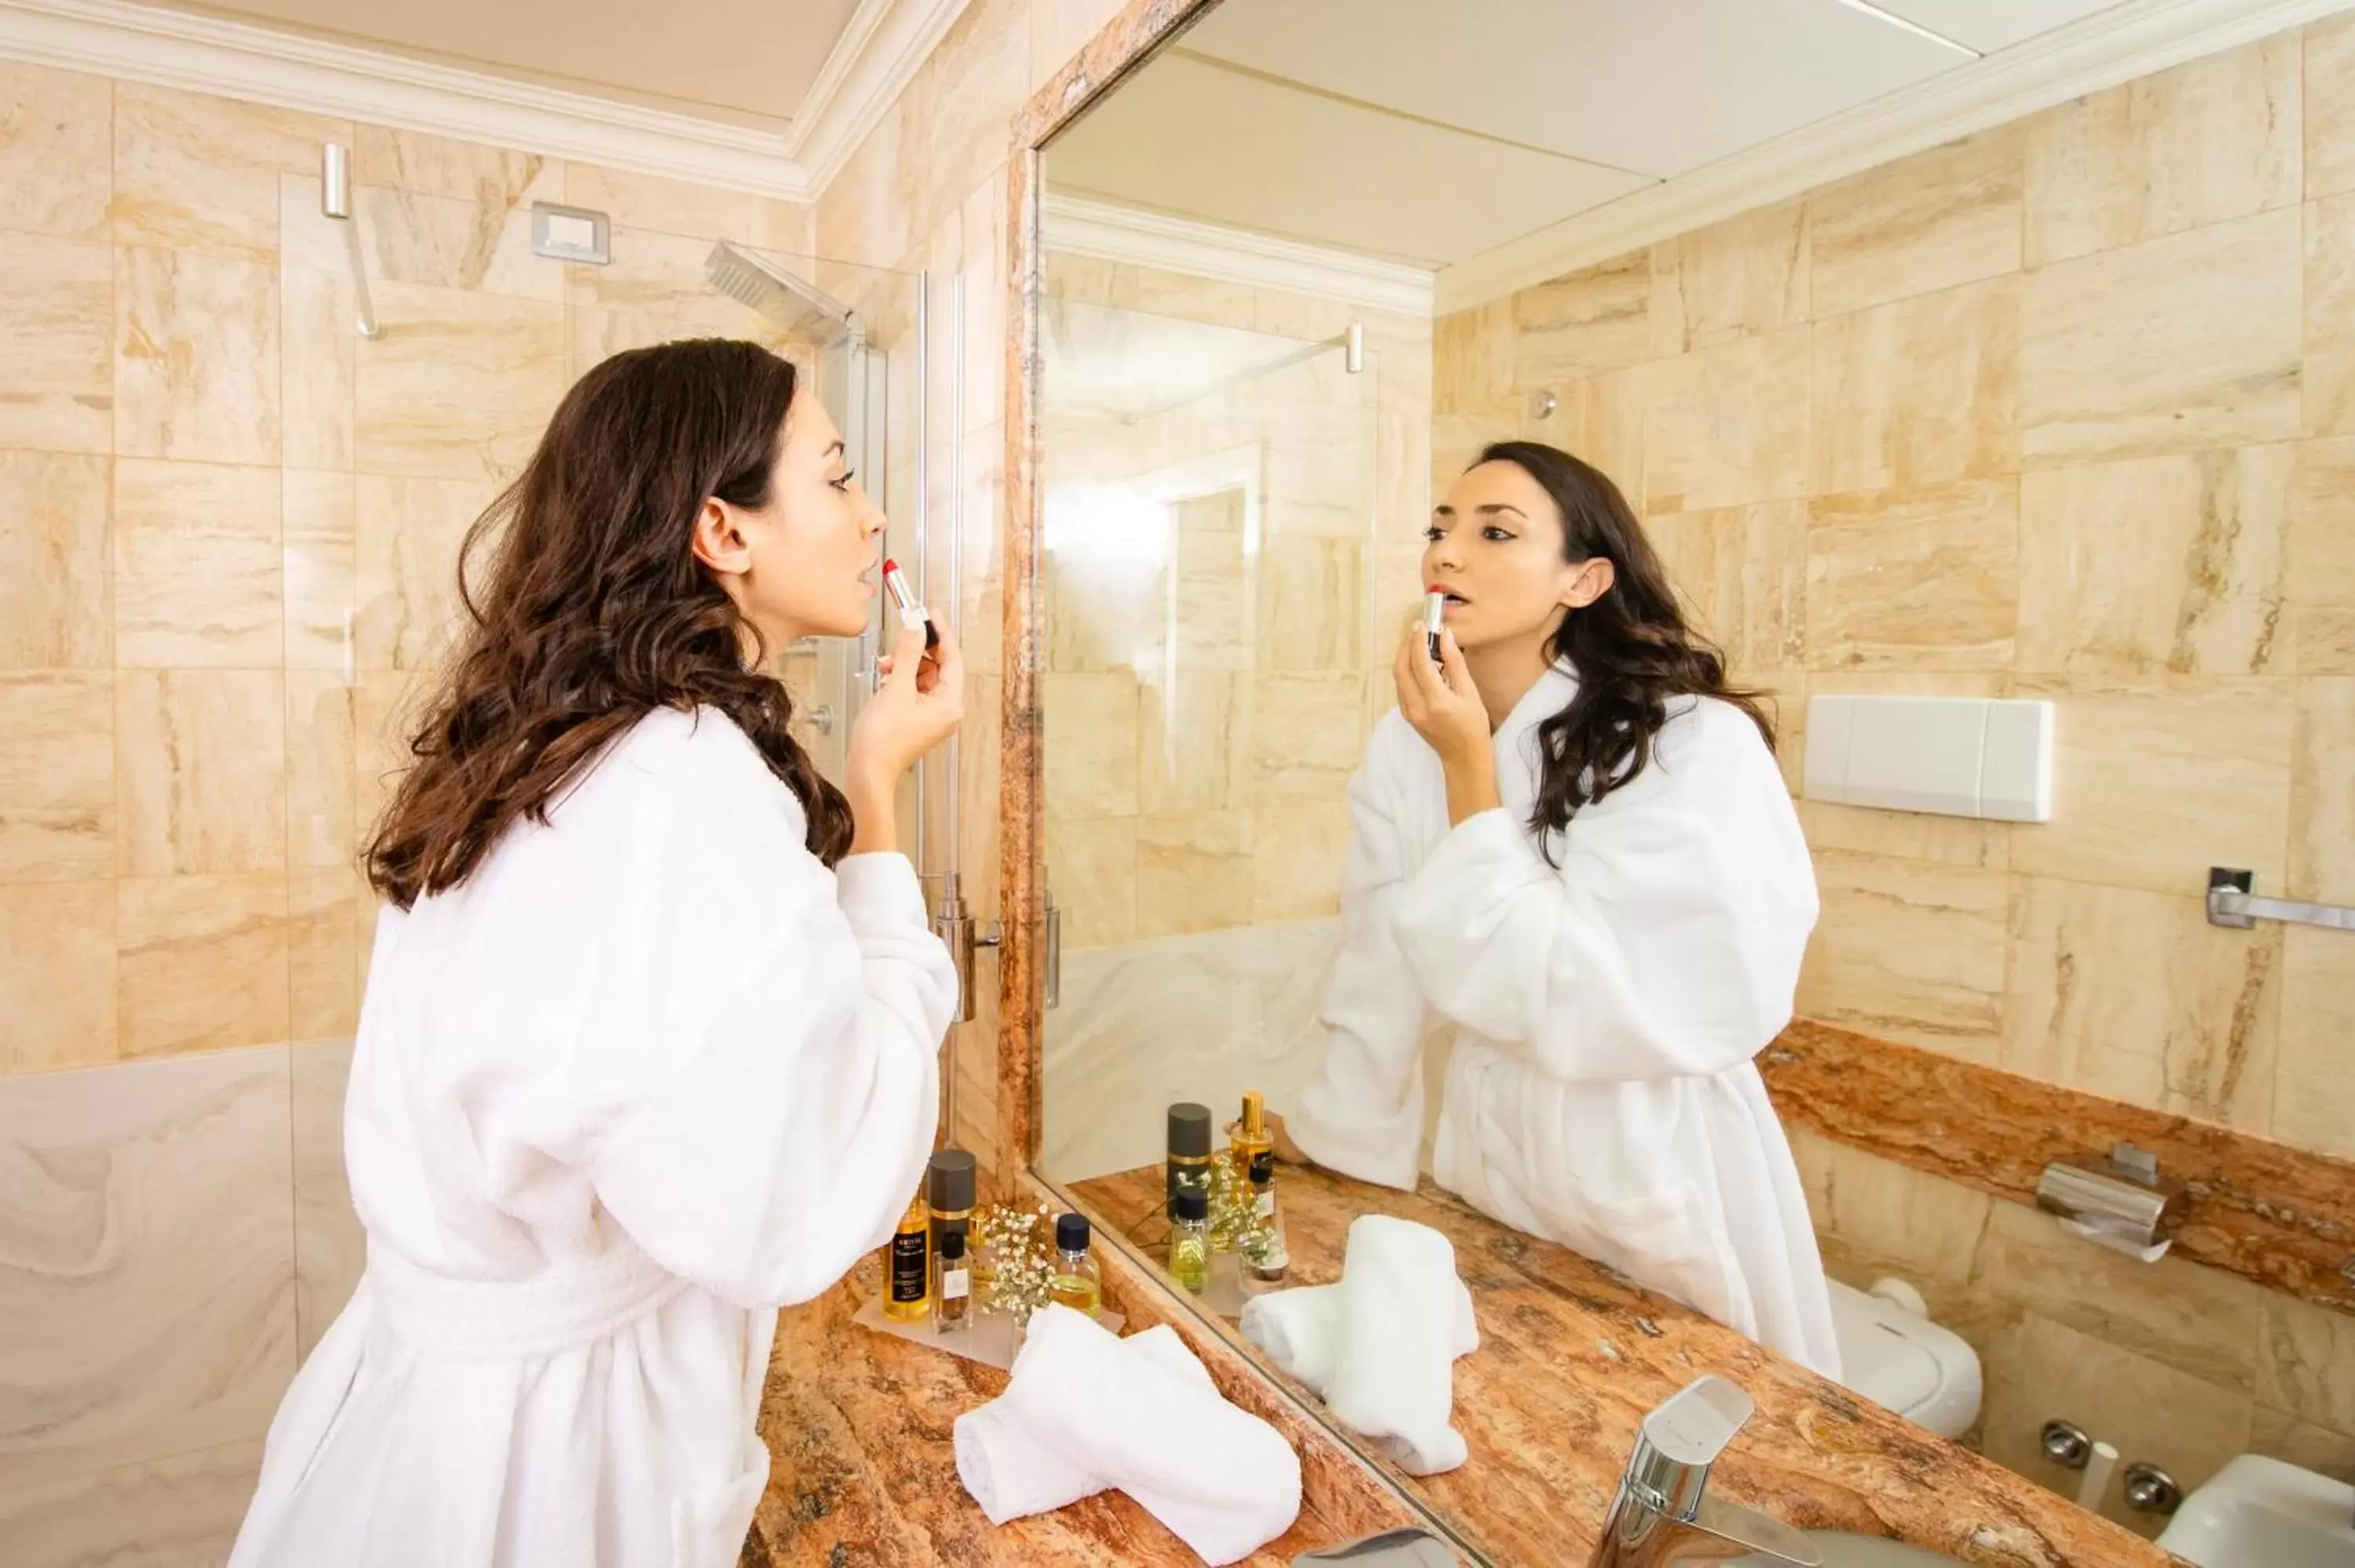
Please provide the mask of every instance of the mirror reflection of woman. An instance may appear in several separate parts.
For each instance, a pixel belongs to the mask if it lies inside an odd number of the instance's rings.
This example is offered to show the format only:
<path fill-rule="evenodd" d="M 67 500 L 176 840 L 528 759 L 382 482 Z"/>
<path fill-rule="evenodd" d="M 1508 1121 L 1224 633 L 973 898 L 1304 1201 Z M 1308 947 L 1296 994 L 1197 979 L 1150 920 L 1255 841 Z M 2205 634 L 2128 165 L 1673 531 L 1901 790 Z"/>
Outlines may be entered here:
<path fill-rule="evenodd" d="M 729 1568 L 737 1562 L 771 1463 L 754 1425 L 779 1306 L 815 1298 L 889 1235 L 916 1186 L 937 1125 L 935 1054 L 956 1000 L 956 978 L 893 834 L 895 786 L 959 722 L 962 671 L 954 640 L 903 628 L 882 684 L 852 724 L 840 787 L 820 776 L 789 729 L 792 706 L 764 661 L 801 636 L 857 636 L 868 623 L 883 518 L 855 483 L 836 427 L 791 365 L 752 344 L 709 340 L 631 351 L 597 366 L 565 397 L 524 474 L 467 542 L 501 531 L 443 689 L 411 734 L 414 758 L 368 852 L 368 874 L 383 899 L 343 1119 L 346 1166 L 368 1257 L 356 1293 L 301 1368 L 277 1414 L 230 1568 Z"/>
<path fill-rule="evenodd" d="M 1343 892 L 1344 942 L 1323 1008 L 1327 1052 L 1280 1128 L 1280 1150 L 1377 1184 L 1413 1186 L 1425 1117 L 1422 1048 L 1433 1022 L 1453 1031 L 1432 1170 L 1439 1182 L 1493 1217 L 1607 1264 L 1830 1377 L 1839 1371 L 1827 1288 L 1794 1159 L 1753 1060 L 1789 1022 L 1800 962 L 1819 907 L 1810 862 L 1759 702 L 1728 683 L 1721 659 L 1687 628 L 1662 566 L 1617 487 L 1595 469 L 1552 447 L 1514 441 L 1488 448 L 1436 509 L 1423 561 L 1426 583 L 1449 594 L 1437 663 L 1418 624 L 1407 630 L 1394 666 L 1400 706 L 1378 725 L 1350 789 L 1353 826 Z"/>

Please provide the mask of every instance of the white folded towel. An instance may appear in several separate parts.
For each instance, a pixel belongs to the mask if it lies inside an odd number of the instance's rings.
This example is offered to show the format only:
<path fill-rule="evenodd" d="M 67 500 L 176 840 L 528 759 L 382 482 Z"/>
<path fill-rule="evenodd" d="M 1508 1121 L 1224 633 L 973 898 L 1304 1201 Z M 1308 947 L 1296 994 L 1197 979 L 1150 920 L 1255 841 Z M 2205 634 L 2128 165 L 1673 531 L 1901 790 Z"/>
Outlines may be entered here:
<path fill-rule="evenodd" d="M 1200 1362 L 1167 1325 L 1122 1340 L 1082 1313 L 1051 1305 L 1035 1315 L 1004 1395 L 955 1421 L 954 1446 L 960 1478 L 994 1524 L 1064 1506 L 1111 1487 L 1125 1491 L 1210 1565 L 1236 1562 L 1287 1531 L 1300 1510 L 1299 1457 L 1275 1428 L 1225 1401 Z"/>
<path fill-rule="evenodd" d="M 1478 1337 L 1468 1292 L 1456 1274 L 1453 1248 L 1444 1234 L 1427 1226 L 1380 1215 L 1364 1215 L 1352 1223 L 1340 1285 L 1271 1293 L 1246 1304 L 1241 1330 L 1284 1368 L 1323 1396 L 1337 1420 L 1380 1445 L 1409 1474 L 1422 1476 L 1453 1469 L 1467 1458 L 1465 1441 L 1451 1426 L 1453 1360 L 1477 1348 Z"/>

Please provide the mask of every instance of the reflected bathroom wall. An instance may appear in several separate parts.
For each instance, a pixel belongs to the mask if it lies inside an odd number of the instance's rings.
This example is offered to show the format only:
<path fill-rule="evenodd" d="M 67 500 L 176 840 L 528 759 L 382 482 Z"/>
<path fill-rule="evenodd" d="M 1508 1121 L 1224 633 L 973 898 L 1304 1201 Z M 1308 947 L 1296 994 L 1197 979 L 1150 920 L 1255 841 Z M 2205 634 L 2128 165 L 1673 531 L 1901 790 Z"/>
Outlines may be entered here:
<path fill-rule="evenodd" d="M 1367 731 L 1369 671 L 1386 664 L 1390 635 L 1376 625 L 1378 371 L 1372 353 L 1353 372 L 1345 346 L 1073 300 L 1051 298 L 1042 324 L 1045 576 L 1049 598 L 1047 833 L 1050 883 L 1062 915 L 1061 1001 L 1046 1031 L 1044 1169 L 1071 1180 L 1152 1160 L 1170 1099 L 1237 1100 L 1244 1087 L 1287 1090 L 1314 1060 L 1314 1011 L 1335 942 L 1337 874 L 1348 827 L 1344 791 Z"/>

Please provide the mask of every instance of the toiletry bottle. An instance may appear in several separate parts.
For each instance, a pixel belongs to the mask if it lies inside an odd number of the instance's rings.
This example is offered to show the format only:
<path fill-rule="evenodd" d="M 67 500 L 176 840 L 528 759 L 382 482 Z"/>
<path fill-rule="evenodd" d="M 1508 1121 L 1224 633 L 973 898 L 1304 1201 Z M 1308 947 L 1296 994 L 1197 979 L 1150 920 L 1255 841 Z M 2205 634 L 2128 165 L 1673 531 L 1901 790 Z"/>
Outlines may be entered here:
<path fill-rule="evenodd" d="M 1192 1102 L 1178 1102 L 1167 1108 L 1167 1147 L 1166 1179 L 1167 1212 L 1173 1222 L 1178 1218 L 1177 1204 L 1179 1192 L 1189 1190 L 1200 1192 L 1205 1200 L 1205 1214 L 1210 1185 L 1209 1163 L 1212 1154 L 1212 1116 L 1208 1107 Z"/>
<path fill-rule="evenodd" d="M 1090 1253 L 1091 1228 L 1087 1219 L 1077 1213 L 1066 1213 L 1056 1220 L 1057 1261 L 1050 1287 L 1050 1300 L 1094 1318 L 1101 1312 L 1101 1269 Z"/>
<path fill-rule="evenodd" d="M 1174 1200 L 1174 1226 L 1170 1245 L 1169 1271 L 1178 1283 L 1193 1294 L 1201 1295 L 1208 1287 L 1210 1269 L 1211 1249 L 1209 1229 L 1209 1192 L 1190 1187 L 1180 1190 Z"/>
<path fill-rule="evenodd" d="M 969 1230 L 975 1202 L 976 1161 L 971 1152 L 946 1149 L 932 1156 L 927 1171 L 931 1247 L 930 1296 L 936 1330 L 944 1334 L 968 1329 L 971 1310 L 971 1261 L 968 1255 Z"/>
<path fill-rule="evenodd" d="M 1246 1269 L 1253 1280 L 1263 1283 L 1281 1282 L 1288 1269 L 1288 1259 L 1277 1211 L 1273 1142 L 1266 1127 L 1263 1097 L 1255 1090 L 1243 1095 L 1241 1122 L 1231 1141 L 1235 1160 L 1252 1194 L 1252 1217 L 1240 1248 Z"/>
<path fill-rule="evenodd" d="M 923 1192 L 914 1194 L 894 1234 L 889 1254 L 888 1287 L 883 1309 L 886 1319 L 901 1323 L 922 1321 L 930 1312 L 930 1282 L 929 1211 Z"/>

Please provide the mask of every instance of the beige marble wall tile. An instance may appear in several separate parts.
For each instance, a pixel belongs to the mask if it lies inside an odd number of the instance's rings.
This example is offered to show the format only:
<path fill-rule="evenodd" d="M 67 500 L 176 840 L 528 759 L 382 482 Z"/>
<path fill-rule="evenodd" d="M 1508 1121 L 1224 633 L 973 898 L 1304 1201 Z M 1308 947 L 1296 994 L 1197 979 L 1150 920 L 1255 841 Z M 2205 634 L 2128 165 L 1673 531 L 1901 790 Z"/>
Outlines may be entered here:
<path fill-rule="evenodd" d="M 527 207 L 536 201 L 564 202 L 563 163 L 544 155 L 363 123 L 356 126 L 352 159 L 356 183 L 505 207 Z"/>
<path fill-rule="evenodd" d="M 2355 193 L 2312 203 L 2304 208 L 2304 429 L 2309 434 L 2355 434 Z"/>
<path fill-rule="evenodd" d="M 357 601 L 356 485 L 351 473 L 288 469 L 282 473 L 282 538 L 284 662 L 289 670 L 342 671 L 353 662 Z"/>
<path fill-rule="evenodd" d="M 1974 1190 L 1828 1140 L 1812 1139 L 1811 1161 L 1815 1169 L 1809 1199 L 1815 1225 L 1918 1283 L 1925 1277 L 1955 1283 L 1966 1279 L 1995 1211 L 2008 1207 Z"/>
<path fill-rule="evenodd" d="M 285 651 L 281 471 L 274 467 L 237 467 L 209 462 L 160 461 L 125 458 L 115 463 L 112 540 L 116 658 L 124 667 L 256 669 L 280 665 Z"/>
<path fill-rule="evenodd" d="M 2306 674 L 2355 674 L 2355 440 L 2335 440 L 2302 442 L 2296 448 L 2284 575 L 2295 643 L 2292 667 Z"/>
<path fill-rule="evenodd" d="M 2279 633 L 2286 589 L 2282 553 L 2290 509 L 2294 446 L 2280 444 L 2032 471 L 2021 478 L 2020 667 L 2033 671 L 2115 674 L 2150 673 L 2250 674 L 2271 672 L 2291 652 Z"/>
<path fill-rule="evenodd" d="M 2261 885 L 2281 886 L 2295 705 L 2285 683 L 2181 677 L 2106 682 L 2090 678 L 2017 676 L 2011 696 L 2057 703 L 2054 821 L 2013 835 L 2012 868 L 2033 874 L 2184 895 L 2200 895 L 2213 864 L 2254 869 Z"/>
<path fill-rule="evenodd" d="M 1138 833 L 1135 817 L 1067 820 L 1050 812 L 1045 821 L 1047 873 L 1054 901 L 1061 911 L 1061 939 L 1066 949 L 1119 947 L 1136 939 Z"/>
<path fill-rule="evenodd" d="M 2304 31 L 2304 195 L 2310 199 L 2355 189 L 2355 19 L 2341 16 L 2312 23 Z"/>
<path fill-rule="evenodd" d="M 2284 930 L 2278 1056 L 2275 1089 L 2272 1135 L 2294 1146 L 2355 1159 L 2355 1065 L 2345 1046 L 2355 1034 L 2355 946 L 2336 931 L 2294 927 Z"/>
<path fill-rule="evenodd" d="M 961 213 L 962 246 L 957 273 L 964 352 L 962 387 L 966 431 L 970 440 L 1002 428 L 1006 356 L 1000 348 L 1007 337 L 1005 271 L 1007 264 L 1006 217 L 1007 205 L 1007 173 L 1002 166 L 969 196 Z M 986 449 L 1002 453 L 1002 437 L 992 436 Z"/>
<path fill-rule="evenodd" d="M 288 881 L 274 874 L 129 877 L 117 884 L 119 1054 L 126 1058 L 210 1052 L 282 1043 L 289 1038 Z"/>
<path fill-rule="evenodd" d="M 0 101 L 12 106 L 0 126 L 0 229 L 90 240 L 109 238 L 108 211 L 112 192 L 112 84 L 103 78 L 13 61 L 0 65 Z"/>
<path fill-rule="evenodd" d="M 289 878 L 286 935 L 289 980 L 289 1033 L 297 1040 L 347 1039 L 357 1031 L 360 967 L 356 953 L 360 877 L 346 865 L 298 872 Z"/>
<path fill-rule="evenodd" d="M 110 1062 L 117 1053 L 115 886 L 110 880 L 0 885 L 0 1008 L 10 1022 L 0 1050 L 0 1075 L 36 1072 Z"/>
<path fill-rule="evenodd" d="M 1889 164 L 1813 193 L 1807 199 L 1812 313 L 1818 320 L 2017 270 L 2021 266 L 2022 143 L 2018 127 L 2008 125 Z"/>
<path fill-rule="evenodd" d="M 1364 636 L 1365 552 L 1353 541 L 1313 537 L 1269 539 L 1263 543 L 1258 571 L 1255 663 L 1262 671 L 1352 672 L 1360 666 Z M 1186 609 L 1181 600 L 1181 627 Z"/>
<path fill-rule="evenodd" d="M 1518 428 L 1480 431 L 1481 439 L 1495 440 L 1517 435 L 1550 443 L 1572 453 L 1604 473 L 1640 508 L 1645 496 L 1646 376 L 1663 374 L 1661 366 L 1642 366 L 1590 376 L 1555 388 L 1555 412 L 1543 419 L 1518 418 Z M 1453 467 L 1457 472 L 1472 454 L 1467 452 Z M 1433 503 L 1445 490 L 1443 483 L 1434 490 Z M 1443 476 L 1452 482 L 1454 471 Z"/>
<path fill-rule="evenodd" d="M 1344 798 L 1349 778 L 1362 759 L 1364 735 L 1361 718 L 1362 674 L 1351 672 L 1329 674 L 1263 674 L 1253 680 L 1251 752 L 1254 776 L 1252 798 L 1255 802 L 1294 798 L 1326 803 Z"/>
<path fill-rule="evenodd" d="M 2017 481 L 2002 478 L 1868 493 L 1818 497 L 1807 503 L 1806 637 L 1809 669 L 1901 669 L 1938 671 L 2002 669 L 2012 663 L 2021 582 Z"/>
<path fill-rule="evenodd" d="M 2249 1442 L 2254 1402 L 2246 1393 L 2206 1382 L 2032 1312 L 1998 1332 L 1985 1357 L 1987 1378 L 1983 1420 L 1985 1456 L 2056 1491 L 2073 1496 L 2079 1474 L 2052 1465 L 2041 1452 L 2038 1436 L 2044 1421 L 2059 1415 L 2118 1445 L 2136 1457 L 2161 1466 L 2187 1490 L 2202 1483 Z M 2126 1510 L 2115 1483 L 2101 1511 L 2148 1536 L 2165 1521 Z"/>
<path fill-rule="evenodd" d="M 2199 898 L 2025 876 L 2015 886 L 2002 1065 L 2037 1077 L 2256 1132 L 2269 1129 L 2274 1098 L 2282 951 L 2279 931 L 2237 932 L 2211 927 Z"/>
<path fill-rule="evenodd" d="M 2023 122 L 2026 142 L 2026 260 L 2031 268 L 2296 204 L 2301 192 L 2300 38 L 2292 31 L 2073 100 Z"/>
<path fill-rule="evenodd" d="M 1139 683 L 1139 731 L 1142 736 L 1138 779 L 1140 809 L 1148 813 L 1189 815 L 1231 810 L 1248 803 L 1252 780 L 1254 710 L 1251 675 L 1227 672 L 1196 672 L 1180 667 L 1171 679 L 1150 673 Z"/>
<path fill-rule="evenodd" d="M 149 876 L 279 870 L 284 864 L 284 679 L 281 671 L 211 670 L 157 671 L 123 671 L 116 680 L 116 774 L 119 781 L 118 864 L 124 876 Z"/>
<path fill-rule="evenodd" d="M 386 283 L 375 290 L 385 334 L 359 357 L 356 395 L 356 461 L 363 471 L 426 477 L 504 479 L 520 471 L 567 387 L 565 308 L 552 303 Z"/>
<path fill-rule="evenodd" d="M 2264 1403 L 2299 1419 L 2343 1435 L 2355 1434 L 2355 1319 L 2279 1293 L 2266 1293 L 2263 1298 L 2263 1327 L 2259 1340 L 2256 1369 L 2257 1394 Z"/>
<path fill-rule="evenodd" d="M 1805 641 L 1807 555 L 1806 503 L 1794 499 L 1710 512 L 1654 514 L 1644 526 L 1696 626 L 1723 650 L 1732 668 L 1742 672 L 1790 668 L 1800 663 Z"/>
<path fill-rule="evenodd" d="M 338 671 L 290 670 L 285 674 L 287 840 L 284 862 L 290 870 L 350 866 L 357 851 L 353 780 L 357 763 L 354 691 Z"/>
<path fill-rule="evenodd" d="M 357 330 L 357 295 L 347 269 L 340 266 L 310 267 L 282 258 L 279 281 L 282 460 L 291 467 L 349 471 L 354 461 L 353 406 L 359 339 Z M 290 185 L 308 184 L 289 178 Z"/>
<path fill-rule="evenodd" d="M 1819 850 L 1815 858 L 1822 910 L 1800 979 L 1796 1008 L 1798 1014 L 1987 1064 L 1996 1060 L 2001 1040 L 2008 883 L 2000 874 Z"/>
<path fill-rule="evenodd" d="M 605 212 L 613 225 L 700 238 L 707 244 L 720 238 L 750 241 L 757 197 L 741 193 L 577 162 L 564 165 L 564 203 Z"/>
<path fill-rule="evenodd" d="M 1441 414 L 1474 411 L 1512 395 L 1516 335 L 1513 323 L 1514 299 L 1495 300 L 1434 321 L 1433 334 L 1434 409 Z"/>
<path fill-rule="evenodd" d="M 2343 1482 L 2355 1482 L 2355 1437 L 2306 1422 L 2260 1403 L 2254 1410 L 2251 1437 L 2251 1451 L 2289 1462 Z"/>
<path fill-rule="evenodd" d="M 1809 405 L 1803 392 L 1808 375 L 1809 329 L 1797 327 L 1699 351 L 1646 369 L 1644 509 L 1649 511 L 1704 510 L 1804 494 L 1808 467 Z"/>
<path fill-rule="evenodd" d="M 111 875 L 115 872 L 116 816 L 113 682 L 106 673 L 42 671 L 0 674 L 0 882 L 60 882 Z"/>
<path fill-rule="evenodd" d="M 2018 470 L 2019 454 L 2019 280 L 2005 277 L 1824 320 L 1815 328 L 1811 392 L 1817 407 L 1810 482 L 1817 493 L 1853 492 L 2009 474 Z"/>
<path fill-rule="evenodd" d="M 2355 902 L 2355 677 L 2316 677 L 2298 681 L 2296 747 L 2291 781 L 2289 889 L 2292 895 L 2338 903 Z"/>
<path fill-rule="evenodd" d="M 1453 389 L 1458 398 L 1531 390 L 1651 360 L 1664 353 L 1656 341 L 1652 301 L 1652 260 L 1650 251 L 1637 251 L 1519 291 L 1505 302 L 1483 308 L 1492 319 L 1480 322 L 1482 354 L 1471 357 L 1471 365 L 1484 366 L 1487 374 L 1475 377 L 1443 351 L 1434 368 L 1435 386 Z M 1500 323 L 1510 333 L 1503 345 L 1495 341 Z"/>
<path fill-rule="evenodd" d="M 637 313 L 698 326 L 705 335 L 743 336 L 766 332 L 767 324 L 751 310 L 713 288 L 704 278 L 703 267 L 713 248 L 709 239 L 617 227 L 611 232 L 611 263 L 602 266 L 575 265 L 556 270 L 570 276 L 568 298 L 574 306 Z"/>
<path fill-rule="evenodd" d="M 1040 684 L 1049 737 L 1045 746 L 1046 808 L 1050 815 L 1071 820 L 1134 816 L 1138 806 L 1138 685 L 1133 673 L 1114 672 L 1099 673 L 1047 674 Z"/>
<path fill-rule="evenodd" d="M 352 1205 L 344 1163 L 342 1126 L 352 1048 L 346 1040 L 298 1044 L 291 1052 L 292 1159 L 298 1359 L 304 1359 L 347 1300 L 365 1266 L 365 1234 Z"/>
<path fill-rule="evenodd" d="M 0 273 L 9 283 L 0 293 L 0 337 L 10 348 L 0 366 L 0 446 L 101 453 L 112 450 L 114 383 L 112 324 L 113 251 L 104 243 L 0 233 Z"/>
<path fill-rule="evenodd" d="M 602 361 L 623 352 L 712 334 L 709 325 L 666 316 L 603 310 L 588 306 L 570 306 L 566 312 L 566 378 L 567 386 Z"/>
<path fill-rule="evenodd" d="M 17 1326 L 0 1344 L 0 1453 L 12 1486 L 32 1487 L 117 1466 L 261 1436 L 293 1368 L 293 1243 L 286 1054 L 282 1048 L 0 1081 L 0 1149 L 6 1151 L 0 1202 L 16 1219 L 12 1266 L 0 1276 L 0 1320 Z"/>
<path fill-rule="evenodd" d="M 1032 0 L 1029 16 L 1030 79 L 1034 85 L 1047 82 L 1124 8 L 1119 0 Z"/>
<path fill-rule="evenodd" d="M 450 647 L 463 612 L 456 588 L 461 545 L 471 526 L 496 496 L 493 487 L 481 481 L 435 480 L 361 474 L 355 490 L 355 651 L 359 669 L 421 669 L 431 665 Z"/>
<path fill-rule="evenodd" d="M 257 1484 L 263 1446 L 256 1440 L 24 1486 L 0 1485 L 0 1531 L 27 1564 L 46 1568 L 156 1568 L 226 1562 Z"/>
<path fill-rule="evenodd" d="M 368 840 L 400 779 L 412 761 L 406 741 L 421 721 L 432 687 L 431 673 L 410 670 L 362 671 L 353 692 L 354 733 L 357 764 L 354 778 L 354 825 L 363 843 Z"/>
<path fill-rule="evenodd" d="M 1232 810 L 1178 816 L 1146 815 L 1137 821 L 1137 938 L 1143 939 L 1246 926 L 1253 921 L 1254 814 L 1250 810 Z"/>
<path fill-rule="evenodd" d="M 532 253 L 530 209 L 485 200 L 454 200 L 402 190 L 358 185 L 354 194 L 355 211 L 372 283 L 379 281 L 558 302 L 566 299 L 568 265 Z M 643 231 L 614 229 L 612 241 L 616 262 L 636 256 L 640 244 L 623 238 Z M 315 207 L 316 183 L 304 184 Z"/>
<path fill-rule="evenodd" d="M 972 0 L 933 50 L 909 95 L 916 100 L 904 143 L 911 154 L 906 167 L 917 233 L 927 233 L 1009 157 L 1008 126 L 1033 90 L 1029 0 Z"/>
<path fill-rule="evenodd" d="M 1254 329 L 1258 310 L 1256 291 L 1248 285 L 1231 283 L 1129 263 L 1114 262 L 1110 270 L 1110 304 L 1118 309 L 1243 330 Z"/>
<path fill-rule="evenodd" d="M 109 465 L 96 455 L 0 450 L 0 668 L 105 668 L 112 663 Z"/>
<path fill-rule="evenodd" d="M 1252 811 L 1252 900 L 1251 919 L 1253 924 L 1331 918 L 1338 914 L 1338 895 L 1350 824 L 1347 802 L 1275 800 L 1259 802 Z"/>
<path fill-rule="evenodd" d="M 1806 203 L 1796 200 L 1753 211 L 1657 245 L 1651 249 L 1651 304 L 1655 355 L 1678 354 L 1806 322 L 1811 314 Z"/>
<path fill-rule="evenodd" d="M 1262 288 L 1255 291 L 1254 330 L 1310 343 L 1340 337 L 1361 314 L 1344 301 Z"/>
<path fill-rule="evenodd" d="M 272 264 L 189 251 L 123 247 L 114 253 L 114 449 L 118 455 L 196 460 L 221 463 L 275 464 L 281 461 L 277 272 Z"/>
<path fill-rule="evenodd" d="M 353 124 L 233 100 L 124 81 L 114 87 L 112 235 L 117 244 L 211 252 L 261 263 L 274 260 L 278 243 L 279 175 L 318 173 L 325 143 L 353 143 Z"/>
<path fill-rule="evenodd" d="M 2284 209 L 2059 263 L 2030 273 L 2023 287 L 2020 349 L 2021 453 L 2030 465 L 2223 446 L 2286 438 L 2296 433 L 2300 405 L 2298 210 Z"/>

